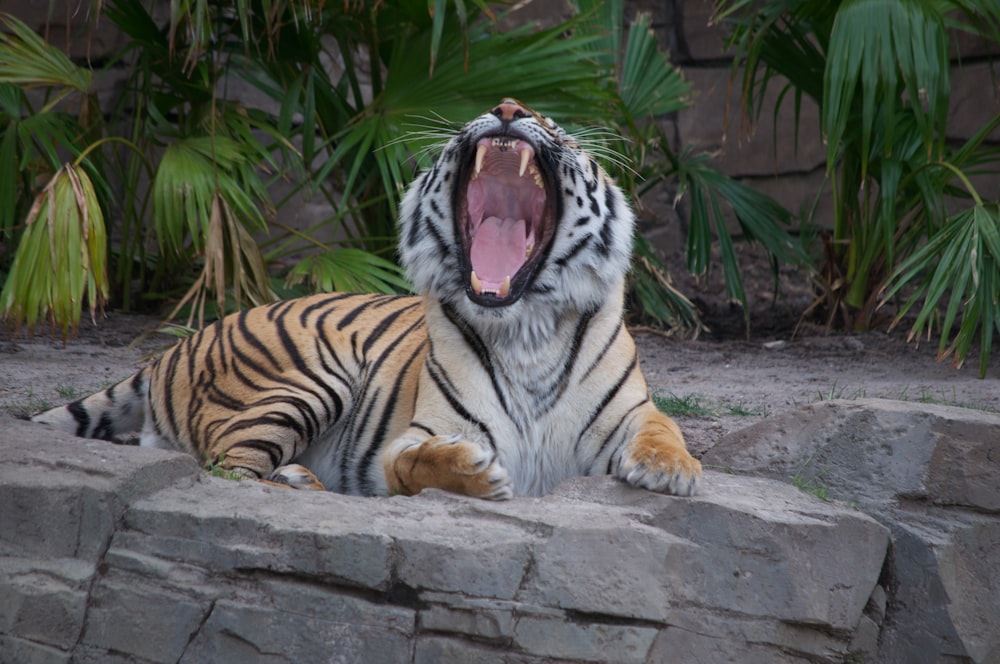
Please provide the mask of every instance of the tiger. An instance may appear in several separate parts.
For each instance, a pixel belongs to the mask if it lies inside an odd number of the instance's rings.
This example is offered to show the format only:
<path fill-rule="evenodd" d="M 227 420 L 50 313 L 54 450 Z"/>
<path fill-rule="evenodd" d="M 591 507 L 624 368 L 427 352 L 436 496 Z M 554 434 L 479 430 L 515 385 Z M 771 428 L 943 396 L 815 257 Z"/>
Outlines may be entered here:
<path fill-rule="evenodd" d="M 689 452 L 678 424 L 655 407 L 624 319 L 626 284 L 631 258 L 635 216 L 623 192 L 581 143 L 552 120 L 509 97 L 458 129 L 431 166 L 416 177 L 403 196 L 398 212 L 398 256 L 415 295 L 328 293 L 281 301 L 230 314 L 182 341 L 134 375 L 97 393 L 31 418 L 79 436 L 115 441 L 138 432 L 139 445 L 181 450 L 239 477 L 304 489 L 322 489 L 357 495 L 413 495 L 430 488 L 491 500 L 544 495 L 570 476 L 613 475 L 636 487 L 684 497 L 698 492 L 702 465 Z"/>

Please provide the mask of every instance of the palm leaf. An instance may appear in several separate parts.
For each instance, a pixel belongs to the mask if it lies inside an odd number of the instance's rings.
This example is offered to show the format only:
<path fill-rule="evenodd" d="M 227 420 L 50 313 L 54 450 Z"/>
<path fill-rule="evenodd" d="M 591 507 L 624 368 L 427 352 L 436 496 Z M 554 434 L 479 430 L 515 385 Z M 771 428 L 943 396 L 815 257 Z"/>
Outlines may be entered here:
<path fill-rule="evenodd" d="M 36 198 L 26 220 L 26 232 L 22 235 L 11 269 L 0 296 L 0 312 L 16 326 L 23 324 L 33 327 L 43 318 L 48 318 L 53 327 L 60 328 L 64 335 L 78 327 L 82 307 L 85 301 L 93 319 L 109 293 L 106 273 L 106 234 L 103 214 L 93 186 L 85 170 L 77 166 L 67 164 L 60 169 Z"/>
<path fill-rule="evenodd" d="M 1000 204 L 980 203 L 951 217 L 943 228 L 922 247 L 901 263 L 893 275 L 883 296 L 883 304 L 898 294 L 908 285 L 915 285 L 913 292 L 904 303 L 892 325 L 898 325 L 912 308 L 920 303 L 916 318 L 910 329 L 909 338 L 913 339 L 931 331 L 934 322 L 939 319 L 940 305 L 947 302 L 940 324 L 939 358 L 952 357 L 956 366 L 961 366 L 978 332 L 980 341 L 979 376 L 984 377 L 987 371 L 994 332 L 1000 330 L 1000 214 Z M 960 317 L 958 329 L 953 333 L 955 322 Z"/>
<path fill-rule="evenodd" d="M 861 175 L 866 176 L 877 113 L 881 114 L 881 123 L 886 131 L 883 141 L 884 154 L 891 155 L 893 148 L 893 128 L 901 91 L 905 90 L 909 107 L 928 151 L 935 142 L 943 141 L 948 105 L 950 69 L 946 28 L 936 5 L 924 0 L 847 0 L 838 10 L 830 39 L 830 54 L 824 76 L 824 93 L 821 120 L 828 144 L 828 166 L 832 167 L 838 156 L 848 122 L 858 122 L 861 129 Z"/>
<path fill-rule="evenodd" d="M 410 286 L 403 276 L 402 270 L 394 263 L 364 250 L 353 248 L 338 248 L 308 256 L 294 266 L 289 273 L 286 279 L 287 286 L 308 282 L 314 289 L 325 292 L 339 291 L 348 292 L 375 292 L 390 293 L 409 292 Z"/>
<path fill-rule="evenodd" d="M 20 20 L 8 14 L 0 14 L 0 24 L 3 28 L 0 32 L 0 83 L 12 83 L 27 88 L 45 87 L 63 89 L 61 94 L 49 102 L 49 107 L 53 106 L 66 94 L 73 92 L 89 93 L 93 77 L 89 70 L 75 65 L 63 52 L 49 45 L 33 30 Z"/>

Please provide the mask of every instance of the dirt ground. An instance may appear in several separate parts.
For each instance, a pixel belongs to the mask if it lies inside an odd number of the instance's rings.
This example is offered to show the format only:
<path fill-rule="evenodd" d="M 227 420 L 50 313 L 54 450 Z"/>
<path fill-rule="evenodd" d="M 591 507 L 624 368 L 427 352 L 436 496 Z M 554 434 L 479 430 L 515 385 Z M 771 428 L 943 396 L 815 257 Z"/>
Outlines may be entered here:
<path fill-rule="evenodd" d="M 996 358 L 985 381 L 977 378 L 974 357 L 959 371 L 936 361 L 936 343 L 906 344 L 904 333 L 824 334 L 822 329 L 807 324 L 794 338 L 791 333 L 808 291 L 793 272 L 782 276 L 785 294 L 776 303 L 772 301 L 770 279 L 748 279 L 754 323 L 748 340 L 742 325 L 742 311 L 722 300 L 720 284 L 688 282 L 685 287 L 702 309 L 710 330 L 691 342 L 647 332 L 636 332 L 641 362 L 654 393 L 674 412 L 695 454 L 705 452 L 725 434 L 796 406 L 826 399 L 876 397 L 929 402 L 1000 411 L 1000 393 Z M 169 345 L 171 338 L 157 334 L 137 349 L 128 347 L 136 335 L 156 325 L 157 318 L 111 312 L 98 326 L 82 324 L 80 337 L 66 342 L 43 335 L 28 338 L 0 331 L 0 411 L 20 416 L 88 394 L 126 377 L 143 364 L 142 353 Z"/>

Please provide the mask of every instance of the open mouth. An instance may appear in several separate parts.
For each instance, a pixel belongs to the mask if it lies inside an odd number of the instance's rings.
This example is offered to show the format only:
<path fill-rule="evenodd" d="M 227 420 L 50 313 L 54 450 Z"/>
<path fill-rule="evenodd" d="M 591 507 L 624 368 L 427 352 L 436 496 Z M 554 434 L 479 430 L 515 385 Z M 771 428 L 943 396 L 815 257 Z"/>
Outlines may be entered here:
<path fill-rule="evenodd" d="M 527 141 L 513 136 L 487 136 L 476 141 L 474 154 L 469 155 L 458 193 L 459 231 L 465 260 L 463 267 L 467 296 L 474 301 L 485 306 L 507 306 L 517 301 L 531 282 L 554 234 L 554 195 L 543 165 L 537 157 L 534 147 Z"/>

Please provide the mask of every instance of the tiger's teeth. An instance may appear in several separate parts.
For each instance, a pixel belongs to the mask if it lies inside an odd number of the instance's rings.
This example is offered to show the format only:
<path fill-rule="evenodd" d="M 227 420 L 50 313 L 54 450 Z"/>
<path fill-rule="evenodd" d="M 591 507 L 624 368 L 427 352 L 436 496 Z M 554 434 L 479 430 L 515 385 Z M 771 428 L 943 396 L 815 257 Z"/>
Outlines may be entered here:
<path fill-rule="evenodd" d="M 530 258 L 533 252 L 534 247 L 533 244 L 528 244 L 526 247 L 525 254 L 525 258 Z"/>
<path fill-rule="evenodd" d="M 520 162 L 518 176 L 523 177 L 526 171 L 531 158 L 531 153 L 529 148 L 526 147 L 521 149 L 520 154 Z"/>
<path fill-rule="evenodd" d="M 475 179 L 479 174 L 481 170 L 487 153 L 490 147 L 484 144 L 480 144 L 477 148 L 474 169 L 472 174 L 472 178 Z"/>
<path fill-rule="evenodd" d="M 500 288 L 498 293 L 498 297 L 505 298 L 509 294 L 511 285 L 511 280 L 509 274 L 503 283 Z"/>
<path fill-rule="evenodd" d="M 483 285 L 481 281 L 474 271 L 471 271 L 470 282 L 474 292 L 478 295 L 482 293 Z"/>

